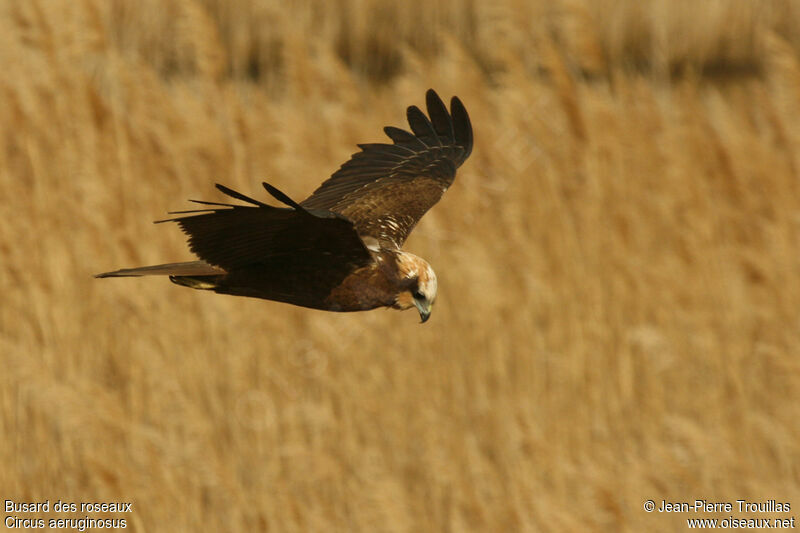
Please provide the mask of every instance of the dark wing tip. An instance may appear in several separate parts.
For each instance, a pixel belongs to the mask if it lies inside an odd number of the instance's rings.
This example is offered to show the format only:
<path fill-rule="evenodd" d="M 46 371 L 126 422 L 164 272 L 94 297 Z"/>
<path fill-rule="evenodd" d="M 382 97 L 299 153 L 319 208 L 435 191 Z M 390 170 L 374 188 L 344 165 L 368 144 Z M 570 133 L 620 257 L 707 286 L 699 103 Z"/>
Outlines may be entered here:
<path fill-rule="evenodd" d="M 267 205 L 259 201 L 249 197 L 243 194 L 216 182 L 215 187 L 219 190 L 230 197 L 261 207 L 267 207 Z"/>
<path fill-rule="evenodd" d="M 427 117 L 417 106 L 410 106 L 407 111 L 408 120 L 414 135 L 427 146 L 446 146 L 454 144 L 461 147 L 463 151 L 458 160 L 456 166 L 460 166 L 470 155 L 473 147 L 473 132 L 470 119 L 465 107 L 460 99 L 456 96 L 451 97 L 450 112 L 436 91 L 431 88 L 426 91 L 426 97 Z"/>
<path fill-rule="evenodd" d="M 305 211 L 298 203 L 293 200 L 287 195 L 275 187 L 270 184 L 266 182 L 262 182 L 263 187 L 265 188 L 267 192 L 271 195 L 277 200 L 297 210 L 301 211 Z"/>
<path fill-rule="evenodd" d="M 453 123 L 445 105 L 439 96 L 433 89 L 429 89 L 426 93 L 426 106 L 432 123 L 438 137 L 444 138 L 446 144 L 450 144 L 454 142 L 454 128 Z"/>
<path fill-rule="evenodd" d="M 456 143 L 464 148 L 464 153 L 461 161 L 466 160 L 471 153 L 473 146 L 473 132 L 469 116 L 463 104 L 459 98 L 455 96 L 451 99 L 450 107 L 454 130 L 454 135 Z"/>
<path fill-rule="evenodd" d="M 397 146 L 399 146 L 411 151 L 420 150 L 426 148 L 425 144 L 420 141 L 415 135 L 403 129 L 391 126 L 384 127 L 384 132 L 393 142 Z"/>
<path fill-rule="evenodd" d="M 412 131 L 416 137 L 428 147 L 437 146 L 441 144 L 434 126 L 429 118 L 417 106 L 413 105 L 407 108 L 407 119 Z"/>
<path fill-rule="evenodd" d="M 173 211 L 169 211 L 168 214 L 173 215 L 187 215 L 210 214 L 233 209 L 250 208 L 250 206 L 245 206 L 233 204 L 192 199 L 189 199 L 190 202 L 213 207 L 198 209 Z M 271 207 L 266 204 L 227 187 L 216 182 L 215 186 L 218 190 L 231 197 L 262 208 L 267 208 Z M 179 222 L 192 217 L 181 216 L 179 217 L 155 220 L 153 224 L 159 224 L 167 222 Z"/>

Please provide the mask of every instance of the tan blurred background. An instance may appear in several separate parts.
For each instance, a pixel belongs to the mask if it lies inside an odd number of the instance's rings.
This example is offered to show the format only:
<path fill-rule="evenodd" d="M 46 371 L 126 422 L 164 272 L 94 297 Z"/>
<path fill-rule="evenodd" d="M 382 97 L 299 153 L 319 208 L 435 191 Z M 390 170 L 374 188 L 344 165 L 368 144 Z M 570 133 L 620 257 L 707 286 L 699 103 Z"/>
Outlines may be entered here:
<path fill-rule="evenodd" d="M 793 504 L 788 517 L 800 512 L 800 181 L 800 1 L 583 0 L 417 1 L 337 0 L 323 3 L 258 0 L 1 0 L 0 19 L 0 500 L 132 501 L 135 511 L 124 516 L 133 531 L 419 532 L 452 531 L 670 531 L 686 529 L 686 516 L 643 512 L 644 500 L 778 500 Z M 177 227 L 150 224 L 170 210 L 190 208 L 186 198 L 219 199 L 214 182 L 265 198 L 259 182 L 268 180 L 298 200 L 304 198 L 363 142 L 382 142 L 384 125 L 405 126 L 405 106 L 422 103 L 427 88 L 463 99 L 474 124 L 476 147 L 443 200 L 422 221 L 405 248 L 428 259 L 439 275 L 439 298 L 431 320 L 420 326 L 415 312 L 327 313 L 185 289 L 161 279 L 95 280 L 92 274 L 117 268 L 192 259 Z"/>

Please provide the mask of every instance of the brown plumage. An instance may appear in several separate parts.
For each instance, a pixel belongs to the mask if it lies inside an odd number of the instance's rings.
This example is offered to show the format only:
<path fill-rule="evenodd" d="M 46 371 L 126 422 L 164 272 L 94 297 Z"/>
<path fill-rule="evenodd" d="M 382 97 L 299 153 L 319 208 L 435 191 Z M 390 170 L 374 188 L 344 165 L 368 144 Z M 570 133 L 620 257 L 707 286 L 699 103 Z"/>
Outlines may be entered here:
<path fill-rule="evenodd" d="M 177 284 L 224 294 L 255 297 L 330 311 L 354 311 L 385 307 L 400 309 L 417 307 L 423 322 L 428 318 L 438 288 L 435 274 L 426 261 L 400 249 L 417 222 L 439 199 L 455 178 L 456 170 L 472 152 L 472 130 L 468 114 L 459 99 L 453 96 L 449 111 L 436 93 L 430 89 L 425 96 L 429 117 L 414 105 L 406 110 L 411 132 L 392 127 L 383 128 L 394 144 L 360 144 L 360 149 L 310 196 L 298 204 L 269 184 L 262 184 L 270 195 L 287 207 L 274 207 L 218 184 L 219 191 L 248 205 L 196 201 L 207 208 L 173 213 L 183 216 L 158 222 L 175 221 L 189 237 L 189 247 L 201 260 L 120 270 L 97 275 L 101 277 L 167 275 Z"/>

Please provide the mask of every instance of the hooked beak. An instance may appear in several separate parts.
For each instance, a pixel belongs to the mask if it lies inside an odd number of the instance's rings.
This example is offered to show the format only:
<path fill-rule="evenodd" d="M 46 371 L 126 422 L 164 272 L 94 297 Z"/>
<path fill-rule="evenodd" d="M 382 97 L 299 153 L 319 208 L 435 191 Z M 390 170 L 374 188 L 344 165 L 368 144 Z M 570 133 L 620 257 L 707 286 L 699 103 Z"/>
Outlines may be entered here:
<path fill-rule="evenodd" d="M 421 319 L 421 323 L 425 323 L 429 319 L 431 312 L 431 307 L 428 303 L 426 306 L 426 303 L 415 299 L 414 302 L 415 307 L 418 309 Z"/>

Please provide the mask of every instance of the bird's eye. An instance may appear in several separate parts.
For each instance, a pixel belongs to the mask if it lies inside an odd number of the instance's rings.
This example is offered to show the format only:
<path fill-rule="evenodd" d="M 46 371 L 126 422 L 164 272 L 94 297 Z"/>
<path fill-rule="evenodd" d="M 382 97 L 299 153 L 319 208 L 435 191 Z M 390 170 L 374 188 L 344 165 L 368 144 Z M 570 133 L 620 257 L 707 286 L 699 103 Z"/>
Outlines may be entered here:
<path fill-rule="evenodd" d="M 415 300 L 425 300 L 425 296 L 422 293 L 417 290 L 413 291 L 412 290 L 412 295 Z"/>

